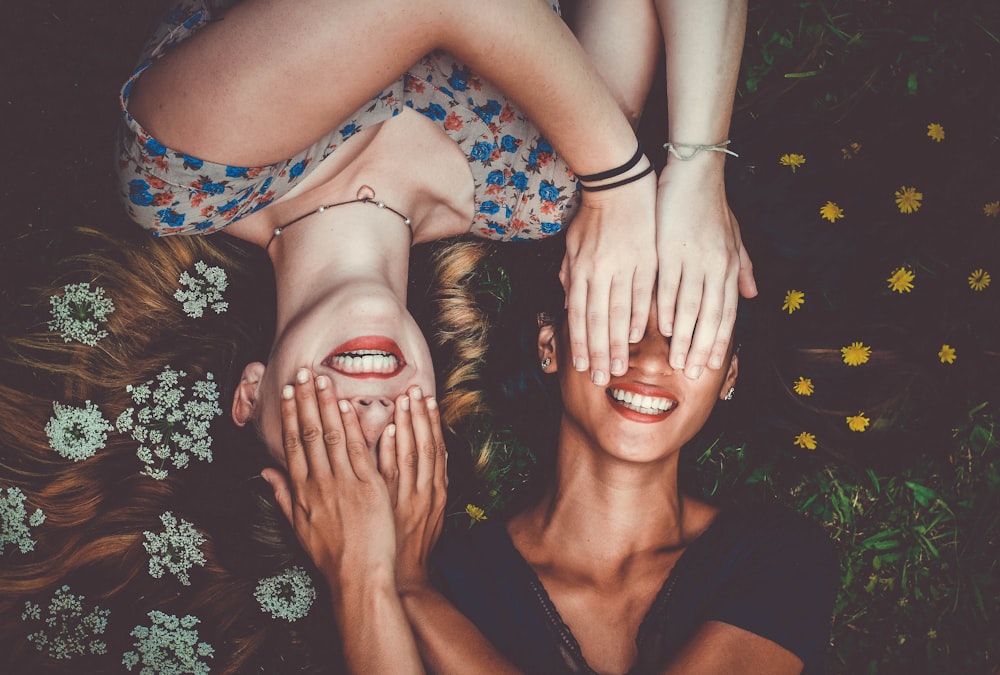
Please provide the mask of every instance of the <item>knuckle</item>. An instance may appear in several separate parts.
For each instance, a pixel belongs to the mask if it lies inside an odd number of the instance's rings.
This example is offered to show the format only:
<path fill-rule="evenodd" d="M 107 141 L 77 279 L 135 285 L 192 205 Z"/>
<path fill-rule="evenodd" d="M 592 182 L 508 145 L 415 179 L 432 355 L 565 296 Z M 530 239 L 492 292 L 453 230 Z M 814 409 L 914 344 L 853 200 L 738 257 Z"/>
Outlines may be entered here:
<path fill-rule="evenodd" d="M 348 455 L 352 457 L 358 457 L 367 452 L 368 450 L 366 444 L 360 441 L 351 441 L 347 443 L 346 448 Z"/>
<path fill-rule="evenodd" d="M 328 430 L 323 433 L 323 439 L 326 445 L 339 445 L 343 440 L 343 434 L 338 430 Z"/>
<path fill-rule="evenodd" d="M 289 451 L 296 451 L 301 450 L 301 443 L 297 433 L 290 431 L 286 431 L 283 435 L 283 444 L 285 449 Z"/>
<path fill-rule="evenodd" d="M 406 467 L 411 469 L 415 469 L 419 462 L 419 457 L 418 452 L 414 451 L 405 454 L 402 458 L 402 464 Z"/>
<path fill-rule="evenodd" d="M 308 443 L 316 441 L 322 437 L 322 430 L 318 427 L 314 425 L 307 425 L 302 429 L 301 434 L 303 442 Z"/>

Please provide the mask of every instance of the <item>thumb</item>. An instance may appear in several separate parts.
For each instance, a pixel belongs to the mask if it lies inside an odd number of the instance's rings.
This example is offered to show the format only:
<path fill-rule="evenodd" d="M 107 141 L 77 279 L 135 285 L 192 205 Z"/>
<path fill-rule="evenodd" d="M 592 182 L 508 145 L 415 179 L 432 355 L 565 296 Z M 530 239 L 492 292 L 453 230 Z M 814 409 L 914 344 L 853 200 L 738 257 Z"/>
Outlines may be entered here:
<path fill-rule="evenodd" d="M 740 294 L 745 298 L 751 298 L 757 296 L 758 292 L 753 273 L 753 265 L 745 248 L 740 244 L 739 255 L 740 266 L 738 274 L 738 286 Z"/>
<path fill-rule="evenodd" d="M 287 478 L 279 469 L 267 468 L 261 472 L 261 477 L 271 486 L 276 500 L 282 512 L 290 524 L 294 523 L 292 511 L 292 503 L 291 492 Z"/>

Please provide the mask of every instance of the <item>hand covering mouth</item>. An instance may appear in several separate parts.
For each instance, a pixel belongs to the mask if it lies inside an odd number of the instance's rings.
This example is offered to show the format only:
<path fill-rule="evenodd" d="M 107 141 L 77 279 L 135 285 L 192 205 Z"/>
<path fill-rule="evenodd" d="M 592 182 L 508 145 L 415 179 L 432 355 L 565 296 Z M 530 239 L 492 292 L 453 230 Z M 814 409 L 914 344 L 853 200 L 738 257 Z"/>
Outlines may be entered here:
<path fill-rule="evenodd" d="M 358 378 L 391 378 L 398 374 L 406 365 L 398 344 L 390 338 L 383 336 L 364 336 L 350 340 L 335 348 L 322 363 L 343 375 Z"/>

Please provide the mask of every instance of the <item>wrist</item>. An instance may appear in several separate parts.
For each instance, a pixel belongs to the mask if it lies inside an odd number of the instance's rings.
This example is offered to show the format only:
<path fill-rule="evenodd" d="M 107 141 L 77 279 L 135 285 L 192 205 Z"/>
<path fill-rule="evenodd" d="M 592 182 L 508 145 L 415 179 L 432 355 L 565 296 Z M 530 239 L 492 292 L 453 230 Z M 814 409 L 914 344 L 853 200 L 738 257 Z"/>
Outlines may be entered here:
<path fill-rule="evenodd" d="M 349 578 L 345 575 L 329 580 L 332 604 L 338 624 L 362 611 L 367 615 L 372 612 L 378 614 L 385 608 L 398 602 L 398 595 L 393 575 L 369 569 L 360 574 L 356 574 Z"/>

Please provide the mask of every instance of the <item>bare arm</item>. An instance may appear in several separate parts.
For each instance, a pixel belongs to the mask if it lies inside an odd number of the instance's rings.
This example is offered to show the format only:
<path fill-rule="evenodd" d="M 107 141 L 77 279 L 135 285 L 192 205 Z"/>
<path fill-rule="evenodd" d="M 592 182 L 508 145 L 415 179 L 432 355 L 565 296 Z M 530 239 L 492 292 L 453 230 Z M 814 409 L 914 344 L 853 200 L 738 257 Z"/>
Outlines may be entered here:
<path fill-rule="evenodd" d="M 440 534 L 447 491 L 446 453 L 436 399 L 424 397 L 418 389 L 412 388 L 407 394 L 397 398 L 394 416 L 395 433 L 385 438 L 379 454 L 380 471 L 396 489 L 395 512 L 397 547 L 396 583 L 402 605 L 414 633 L 423 660 L 434 673 L 462 675 L 469 672 L 512 675 L 518 672 L 485 638 L 474 625 L 431 585 L 428 576 L 428 557 Z"/>
<path fill-rule="evenodd" d="M 701 628 L 669 667 L 663 671 L 661 675 L 717 675 L 721 673 L 753 673 L 759 675 L 796 675 L 802 671 L 803 663 L 797 656 L 774 642 L 745 630 L 725 623 L 710 621 Z"/>
<path fill-rule="evenodd" d="M 738 224 L 729 209 L 724 183 L 724 153 L 704 151 L 685 162 L 672 155 L 660 176 L 657 200 L 657 247 L 659 259 L 658 304 L 661 333 L 672 336 L 671 366 L 685 369 L 686 376 L 696 378 L 704 366 L 720 368 L 732 333 L 739 291 L 749 298 L 756 294 L 750 261 L 742 244 Z M 668 105 L 667 139 L 672 143 L 713 145 L 727 139 L 745 31 L 747 0 L 655 0 L 666 50 Z"/>
<path fill-rule="evenodd" d="M 281 412 L 287 475 L 276 469 L 265 469 L 263 476 L 273 488 L 277 502 L 296 532 L 299 541 L 329 582 L 336 621 L 350 673 L 381 673 L 420 674 L 424 671 L 395 587 L 395 541 L 391 502 L 387 488 L 368 452 L 356 413 L 350 405 L 338 409 L 330 379 L 321 375 L 314 383 L 312 374 L 303 370 L 294 388 L 288 385 L 282 395 Z"/>
<path fill-rule="evenodd" d="M 338 0 L 246 0 L 172 50 L 141 77 L 132 100 L 132 112 L 160 142 L 204 158 L 239 166 L 258 166 L 286 159 L 315 141 L 402 74 L 428 52 L 440 48 L 451 53 L 513 97 L 575 171 L 586 175 L 624 163 L 635 149 L 635 138 L 627 121 L 573 35 L 547 3 L 536 0 L 508 0 L 504 2 L 468 2 L 464 0 L 369 0 L 361 3 Z M 254 45 L 248 58 L 246 45 Z"/>

